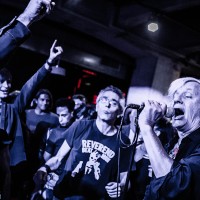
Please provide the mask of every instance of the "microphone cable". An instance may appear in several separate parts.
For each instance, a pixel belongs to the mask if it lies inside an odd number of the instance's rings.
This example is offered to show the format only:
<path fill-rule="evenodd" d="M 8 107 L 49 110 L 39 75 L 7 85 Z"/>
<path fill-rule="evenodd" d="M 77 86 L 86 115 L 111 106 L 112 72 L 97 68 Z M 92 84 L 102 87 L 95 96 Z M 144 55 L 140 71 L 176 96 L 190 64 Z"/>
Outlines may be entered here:
<path fill-rule="evenodd" d="M 128 170 L 126 177 L 126 179 L 123 192 L 124 193 L 123 196 L 124 196 L 127 191 L 129 180 L 130 172 L 134 156 L 135 150 L 136 145 L 134 145 L 137 141 L 139 130 L 138 123 L 138 119 L 139 115 L 143 108 L 141 109 L 137 109 L 137 115 L 135 119 L 135 123 L 136 129 L 134 136 L 133 141 L 128 144 L 123 141 L 122 136 L 122 128 L 124 120 L 125 115 L 128 108 L 129 108 L 127 105 L 124 110 L 122 116 L 118 130 L 117 134 L 118 140 L 118 145 L 117 170 L 117 200 L 123 199 L 123 197 L 121 199 L 120 196 L 118 194 L 119 190 L 118 188 L 120 185 L 120 168 L 121 152 L 121 148 L 129 148 L 131 145 L 133 148 L 130 154 L 130 156 Z"/>

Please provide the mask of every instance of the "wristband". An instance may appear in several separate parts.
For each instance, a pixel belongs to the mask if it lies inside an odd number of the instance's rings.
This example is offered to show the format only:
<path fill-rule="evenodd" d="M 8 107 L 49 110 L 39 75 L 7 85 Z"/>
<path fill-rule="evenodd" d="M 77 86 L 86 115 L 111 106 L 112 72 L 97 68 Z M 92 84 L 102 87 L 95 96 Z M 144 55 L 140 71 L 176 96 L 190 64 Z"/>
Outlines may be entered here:
<path fill-rule="evenodd" d="M 50 166 L 49 166 L 45 164 L 46 165 L 42 166 L 46 168 L 47 174 L 50 172 L 51 172 L 51 170 Z"/>
<path fill-rule="evenodd" d="M 50 63 L 47 59 L 46 63 L 50 66 L 54 66 L 55 65 L 54 61 L 53 63 Z"/>

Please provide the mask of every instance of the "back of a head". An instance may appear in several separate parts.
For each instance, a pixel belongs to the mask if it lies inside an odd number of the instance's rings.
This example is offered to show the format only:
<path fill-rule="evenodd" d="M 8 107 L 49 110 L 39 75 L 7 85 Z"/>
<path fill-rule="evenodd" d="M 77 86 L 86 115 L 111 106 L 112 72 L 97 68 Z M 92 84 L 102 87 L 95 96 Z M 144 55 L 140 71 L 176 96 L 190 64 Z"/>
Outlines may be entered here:
<path fill-rule="evenodd" d="M 84 103 L 86 103 L 86 97 L 82 94 L 76 94 L 72 96 L 73 101 L 74 99 L 78 99 L 82 101 Z"/>

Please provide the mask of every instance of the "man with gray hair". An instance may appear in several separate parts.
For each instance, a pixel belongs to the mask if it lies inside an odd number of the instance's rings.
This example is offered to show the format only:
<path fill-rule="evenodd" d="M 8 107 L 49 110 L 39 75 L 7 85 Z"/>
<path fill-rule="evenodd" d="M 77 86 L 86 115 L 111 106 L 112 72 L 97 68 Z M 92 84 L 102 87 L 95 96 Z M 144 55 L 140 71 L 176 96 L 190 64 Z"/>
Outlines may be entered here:
<path fill-rule="evenodd" d="M 125 101 L 123 94 L 119 89 L 113 86 L 109 86 L 99 92 L 96 103 L 97 119 L 93 120 L 84 120 L 76 121 L 67 131 L 66 137 L 56 156 L 53 157 L 44 164 L 38 171 L 36 175 L 38 177 L 43 174 L 42 178 L 44 178 L 48 172 L 56 170 L 65 156 L 68 155 L 68 158 L 66 162 L 64 175 L 60 178 L 54 189 L 54 193 L 56 197 L 63 199 L 85 200 L 92 199 L 98 200 L 99 199 L 106 199 L 107 197 L 114 198 L 121 195 L 123 185 L 125 182 L 127 172 L 128 160 L 126 157 L 121 155 L 121 162 L 119 170 L 120 173 L 118 173 L 118 151 L 120 146 L 118 134 L 118 129 L 115 125 L 116 118 L 122 114 Z M 122 134 L 124 141 L 128 142 L 129 140 Z M 120 183 L 117 183 L 117 173 L 120 178 Z M 52 176 L 52 185 L 54 181 Z"/>
<path fill-rule="evenodd" d="M 200 118 L 200 80 L 190 77 L 180 78 L 171 83 L 168 94 L 171 100 L 171 105 L 175 112 L 174 116 L 172 118 L 172 125 L 177 130 L 177 134 L 169 144 L 164 148 L 153 129 L 156 122 L 163 117 L 166 110 L 166 105 L 151 100 L 145 101 L 145 106 L 139 117 L 139 122 L 140 130 L 142 135 L 155 177 L 151 182 L 146 192 L 144 199 L 153 200 L 163 200 L 167 199 L 180 200 L 186 200 L 190 199 L 197 200 L 200 196 Z"/>

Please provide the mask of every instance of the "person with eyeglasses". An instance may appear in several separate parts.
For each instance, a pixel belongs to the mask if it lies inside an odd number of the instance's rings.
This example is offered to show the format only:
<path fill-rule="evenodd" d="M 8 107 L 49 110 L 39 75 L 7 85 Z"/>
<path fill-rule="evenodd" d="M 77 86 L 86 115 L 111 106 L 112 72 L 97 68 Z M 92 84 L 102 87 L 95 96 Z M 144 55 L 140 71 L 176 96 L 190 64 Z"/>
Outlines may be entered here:
<path fill-rule="evenodd" d="M 64 173 L 60 176 L 58 181 L 52 179 L 52 188 L 55 184 L 54 191 L 54 195 L 60 199 L 87 200 L 91 199 L 100 200 L 112 198 L 116 198 L 122 196 L 123 188 L 126 179 L 128 162 L 127 156 L 127 151 L 119 151 L 122 144 L 120 143 L 118 135 L 118 129 L 115 125 L 115 122 L 118 116 L 122 114 L 125 102 L 125 99 L 120 89 L 113 86 L 109 86 L 102 90 L 101 90 L 97 98 L 96 103 L 97 118 L 94 120 L 83 120 L 77 121 L 67 130 L 65 139 L 57 154 L 46 162 L 45 165 L 40 168 L 35 175 L 35 179 L 39 178 L 41 181 L 45 179 L 47 173 L 52 172 L 59 167 L 64 157 L 68 154 L 68 158 L 65 165 Z M 129 142 L 129 138 L 122 134 L 123 141 Z M 120 156 L 120 165 L 118 165 L 119 154 Z"/>

